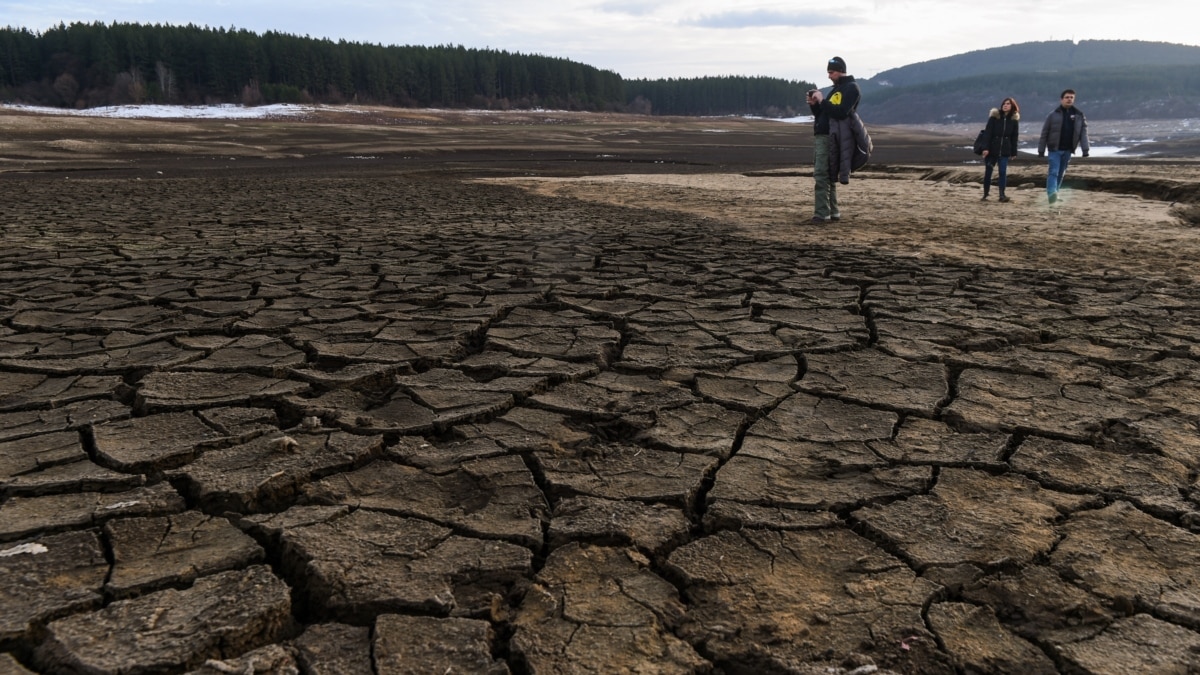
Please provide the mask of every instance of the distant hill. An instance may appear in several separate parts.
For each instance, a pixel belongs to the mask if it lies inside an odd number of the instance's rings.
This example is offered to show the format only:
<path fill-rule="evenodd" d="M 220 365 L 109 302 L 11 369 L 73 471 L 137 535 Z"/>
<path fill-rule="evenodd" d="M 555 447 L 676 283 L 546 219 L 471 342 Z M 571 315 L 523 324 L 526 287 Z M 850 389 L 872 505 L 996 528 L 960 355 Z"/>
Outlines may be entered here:
<path fill-rule="evenodd" d="M 1027 43 L 971 52 L 885 71 L 859 82 L 865 96 L 859 110 L 866 120 L 879 124 L 927 123 L 984 121 L 988 111 L 1008 95 L 1017 99 L 1027 120 L 1042 119 L 1057 103 L 1060 91 L 1069 87 L 1078 91 L 1078 105 L 1091 119 L 1200 118 L 1200 47 L 1140 41 L 1053 41 Z"/>
<path fill-rule="evenodd" d="M 760 115 L 783 118 L 808 113 L 803 97 L 811 83 L 763 77 L 703 77 L 683 79 L 625 80 L 619 74 L 561 58 L 450 46 L 383 46 L 233 29 L 100 22 L 62 24 L 40 33 L 18 28 L 0 28 L 0 101 L 76 108 L 135 103 L 217 103 L 354 102 L 397 106 L 506 109 L 551 108 L 616 111 L 669 115 Z M 864 96 L 860 111 L 868 122 L 878 124 L 980 122 L 1006 95 L 1017 98 L 1028 120 L 1043 119 L 1057 103 L 1061 89 L 1077 89 L 1079 105 L 1091 119 L 1200 118 L 1200 47 L 1137 41 L 1030 42 L 972 52 L 889 70 L 860 82 Z"/>

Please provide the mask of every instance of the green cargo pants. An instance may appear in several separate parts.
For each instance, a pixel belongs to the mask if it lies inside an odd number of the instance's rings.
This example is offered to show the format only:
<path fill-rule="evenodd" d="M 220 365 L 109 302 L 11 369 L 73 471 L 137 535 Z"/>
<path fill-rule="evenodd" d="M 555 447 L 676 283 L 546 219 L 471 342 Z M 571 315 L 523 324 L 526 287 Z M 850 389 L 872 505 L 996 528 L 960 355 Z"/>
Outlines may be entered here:
<path fill-rule="evenodd" d="M 814 194 L 814 216 L 827 220 L 836 215 L 840 215 L 837 202 L 836 183 L 829 178 L 829 135 L 814 135 L 814 179 L 815 183 Z"/>

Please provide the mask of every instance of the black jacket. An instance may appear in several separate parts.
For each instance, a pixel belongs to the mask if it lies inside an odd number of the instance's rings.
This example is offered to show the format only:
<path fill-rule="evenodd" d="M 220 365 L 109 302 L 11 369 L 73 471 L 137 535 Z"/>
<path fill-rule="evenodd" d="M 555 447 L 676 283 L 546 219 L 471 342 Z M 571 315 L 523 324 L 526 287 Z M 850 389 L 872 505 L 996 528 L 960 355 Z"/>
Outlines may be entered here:
<path fill-rule="evenodd" d="M 867 163 L 873 148 L 872 141 L 860 117 L 855 111 L 846 119 L 832 119 L 830 123 L 829 148 L 829 174 L 832 181 L 848 184 L 851 171 L 857 170 Z"/>
<path fill-rule="evenodd" d="M 1090 144 L 1087 133 L 1087 123 L 1084 114 L 1077 108 L 1064 109 L 1060 106 L 1049 115 L 1044 124 L 1039 140 L 1038 155 L 1043 156 L 1047 150 L 1054 151 L 1059 149 L 1059 144 L 1065 117 L 1070 116 L 1073 121 L 1073 132 L 1069 149 L 1072 155 L 1077 148 L 1081 148 L 1084 157 L 1089 156 Z"/>
<path fill-rule="evenodd" d="M 855 111 L 861 98 L 861 92 L 853 76 L 847 75 L 841 75 L 826 97 L 817 105 L 810 105 L 810 109 L 814 117 L 814 135 L 830 134 L 830 120 L 845 120 Z"/>
<path fill-rule="evenodd" d="M 988 142 L 987 148 L 988 158 L 993 159 L 1001 157 L 1015 157 L 1017 153 L 1020 114 L 1015 112 L 1007 116 L 1003 115 L 1000 110 L 994 108 L 990 112 L 986 127 Z"/>

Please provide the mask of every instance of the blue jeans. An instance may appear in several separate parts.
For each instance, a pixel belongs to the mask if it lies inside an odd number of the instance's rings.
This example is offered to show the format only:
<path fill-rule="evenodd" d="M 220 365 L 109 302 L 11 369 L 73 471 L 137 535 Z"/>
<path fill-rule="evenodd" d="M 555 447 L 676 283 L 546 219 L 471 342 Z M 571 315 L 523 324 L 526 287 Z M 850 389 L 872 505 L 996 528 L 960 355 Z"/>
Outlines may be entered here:
<path fill-rule="evenodd" d="M 1007 178 L 1007 166 L 1010 158 L 1006 156 L 1002 156 L 994 158 L 989 155 L 985 160 L 985 170 L 983 190 L 985 195 L 989 193 L 994 166 L 999 165 L 998 180 L 999 193 L 1002 197 L 1005 193 Z"/>
<path fill-rule="evenodd" d="M 1048 172 L 1046 188 L 1048 194 L 1054 194 L 1058 192 L 1068 167 L 1068 165 L 1073 153 L 1070 151 L 1054 150 L 1047 153 L 1048 161 Z"/>

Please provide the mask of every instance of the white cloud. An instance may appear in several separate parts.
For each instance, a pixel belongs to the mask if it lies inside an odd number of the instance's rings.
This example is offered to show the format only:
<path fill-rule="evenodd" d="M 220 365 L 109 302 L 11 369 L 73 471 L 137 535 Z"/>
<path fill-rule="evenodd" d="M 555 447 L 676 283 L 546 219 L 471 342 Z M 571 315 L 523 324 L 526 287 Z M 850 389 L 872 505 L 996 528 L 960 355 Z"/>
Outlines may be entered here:
<path fill-rule="evenodd" d="M 617 14 L 625 14 L 631 16 L 638 17 L 650 15 L 656 11 L 653 3 L 641 2 L 606 2 L 598 6 L 598 9 L 603 12 Z"/>
<path fill-rule="evenodd" d="M 760 9 L 749 11 L 732 11 L 702 16 L 685 21 L 684 23 L 705 28 L 734 29 L 765 27 L 805 27 L 837 25 L 850 23 L 849 20 L 838 15 L 822 12 L 795 12 Z"/>

